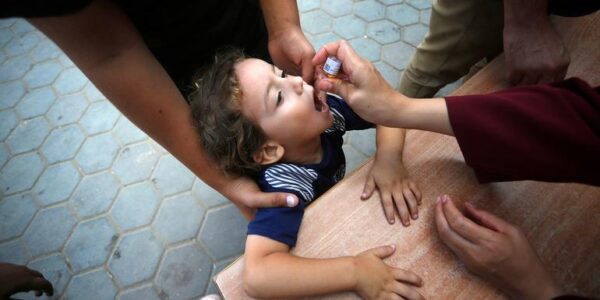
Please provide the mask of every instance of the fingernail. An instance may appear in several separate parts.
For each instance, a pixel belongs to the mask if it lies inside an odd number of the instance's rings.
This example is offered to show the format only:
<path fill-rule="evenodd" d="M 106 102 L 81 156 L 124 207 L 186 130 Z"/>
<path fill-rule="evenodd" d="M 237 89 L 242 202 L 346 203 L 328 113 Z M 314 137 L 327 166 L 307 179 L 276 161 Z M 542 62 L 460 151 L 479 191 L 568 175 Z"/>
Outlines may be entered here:
<path fill-rule="evenodd" d="M 361 196 L 362 199 L 365 199 L 367 195 L 366 191 L 365 193 L 362 193 Z"/>
<path fill-rule="evenodd" d="M 418 215 L 417 214 L 413 214 L 413 219 L 417 219 L 418 217 Z"/>
<path fill-rule="evenodd" d="M 392 250 L 394 250 L 396 249 L 396 246 L 393 244 L 392 244 L 388 246 L 392 248 Z"/>
<path fill-rule="evenodd" d="M 294 207 L 295 205 L 295 200 L 293 196 L 289 195 L 286 197 L 286 201 L 287 207 Z"/>
<path fill-rule="evenodd" d="M 394 224 L 395 223 L 395 219 L 390 219 L 388 220 L 390 224 Z"/>
<path fill-rule="evenodd" d="M 437 204 L 440 203 L 441 199 L 441 196 L 438 196 L 435 203 Z"/>
<path fill-rule="evenodd" d="M 448 196 L 447 195 L 443 195 L 442 198 L 442 203 L 446 203 L 448 200 Z"/>

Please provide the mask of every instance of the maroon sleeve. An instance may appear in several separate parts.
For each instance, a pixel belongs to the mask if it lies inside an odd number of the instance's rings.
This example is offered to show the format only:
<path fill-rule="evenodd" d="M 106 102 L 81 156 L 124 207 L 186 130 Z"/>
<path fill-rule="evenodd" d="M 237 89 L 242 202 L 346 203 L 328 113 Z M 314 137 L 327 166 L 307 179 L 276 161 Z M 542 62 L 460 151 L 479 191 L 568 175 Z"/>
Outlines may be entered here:
<path fill-rule="evenodd" d="M 510 88 L 506 90 L 486 95 L 458 96 L 446 97 L 450 122 L 467 164 L 474 169 L 480 182 L 523 180 L 532 180 L 562 182 L 577 182 L 595 185 L 600 185 L 600 88 L 593 89 L 581 79 L 573 78 L 558 83 Z"/>

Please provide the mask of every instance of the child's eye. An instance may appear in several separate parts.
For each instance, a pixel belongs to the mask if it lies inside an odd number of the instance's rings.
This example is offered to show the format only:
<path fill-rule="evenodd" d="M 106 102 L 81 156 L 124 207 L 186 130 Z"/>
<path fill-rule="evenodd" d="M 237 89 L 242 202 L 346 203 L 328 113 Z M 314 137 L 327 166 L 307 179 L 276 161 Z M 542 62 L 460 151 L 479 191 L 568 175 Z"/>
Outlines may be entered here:
<path fill-rule="evenodd" d="M 279 106 L 282 101 L 283 101 L 282 93 L 280 90 L 277 95 L 276 106 Z"/>

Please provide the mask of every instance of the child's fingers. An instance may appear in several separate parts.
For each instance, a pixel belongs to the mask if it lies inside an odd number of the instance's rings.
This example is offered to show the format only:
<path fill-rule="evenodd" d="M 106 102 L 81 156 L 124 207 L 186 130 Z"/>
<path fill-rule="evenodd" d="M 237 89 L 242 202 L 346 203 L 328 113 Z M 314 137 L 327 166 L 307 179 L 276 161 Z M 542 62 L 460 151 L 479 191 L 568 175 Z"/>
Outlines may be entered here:
<path fill-rule="evenodd" d="M 423 281 L 420 276 L 410 271 L 397 268 L 394 268 L 393 273 L 394 278 L 398 281 L 399 281 L 411 284 L 417 286 L 421 286 L 423 285 Z"/>
<path fill-rule="evenodd" d="M 408 183 L 407 182 L 403 182 L 403 187 L 402 192 L 403 194 L 409 209 L 411 217 L 415 220 L 418 218 L 418 205 L 416 197 L 413 192 L 410 188 Z"/>
<path fill-rule="evenodd" d="M 364 186 L 363 191 L 361 195 L 361 200 L 365 200 L 369 199 L 372 195 L 376 187 L 375 182 L 372 176 L 369 176 L 366 181 Z"/>
<path fill-rule="evenodd" d="M 406 203 L 406 202 L 402 193 L 398 191 L 394 191 L 394 199 L 396 207 L 402 223 L 405 227 L 410 225 L 410 218 Z"/>
<path fill-rule="evenodd" d="M 399 282 L 395 282 L 392 287 L 394 293 L 401 296 L 405 299 L 416 300 L 421 300 L 425 298 L 412 287 L 405 284 Z"/>
<path fill-rule="evenodd" d="M 387 245 L 385 246 L 381 246 L 367 250 L 366 252 L 370 253 L 381 259 L 383 259 L 390 256 L 395 252 L 396 246 L 394 245 Z"/>
<path fill-rule="evenodd" d="M 422 195 L 420 190 L 416 184 L 411 180 L 408 180 L 408 184 L 410 189 L 411 189 L 415 196 L 418 204 L 419 206 L 422 202 Z"/>
<path fill-rule="evenodd" d="M 394 213 L 394 206 L 392 196 L 390 193 L 384 192 L 380 190 L 380 194 L 382 206 L 384 211 L 384 214 L 389 224 L 394 224 L 395 220 Z"/>

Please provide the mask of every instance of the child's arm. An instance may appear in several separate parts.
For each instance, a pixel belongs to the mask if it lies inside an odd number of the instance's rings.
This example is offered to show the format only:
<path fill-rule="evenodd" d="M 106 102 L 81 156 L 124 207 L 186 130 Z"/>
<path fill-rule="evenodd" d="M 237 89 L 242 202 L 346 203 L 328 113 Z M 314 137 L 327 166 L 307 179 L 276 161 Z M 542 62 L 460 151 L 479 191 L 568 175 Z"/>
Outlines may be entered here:
<path fill-rule="evenodd" d="M 416 286 L 422 286 L 422 280 L 414 273 L 391 267 L 386 264 L 381 260 L 393 254 L 395 248 L 388 246 L 380 247 L 368 250 L 354 257 L 343 257 L 327 259 L 311 259 L 294 256 L 290 253 L 287 245 L 259 235 L 249 235 L 246 242 L 244 279 L 244 288 L 246 293 L 252 297 L 267 298 L 299 297 L 320 295 L 344 291 L 355 291 L 363 298 L 368 299 L 389 298 L 394 295 L 411 299 L 424 299 L 416 290 Z"/>
<path fill-rule="evenodd" d="M 367 178 L 361 199 L 368 199 L 377 188 L 380 196 L 385 216 L 390 224 L 395 223 L 394 211 L 397 209 L 401 222 L 407 227 L 410 223 L 410 218 L 417 219 L 418 215 L 418 207 L 421 203 L 421 193 L 417 186 L 408 176 L 402 160 L 402 154 L 404 143 L 405 133 L 405 129 L 390 128 L 382 126 L 377 126 L 377 150 L 373 166 Z"/>

